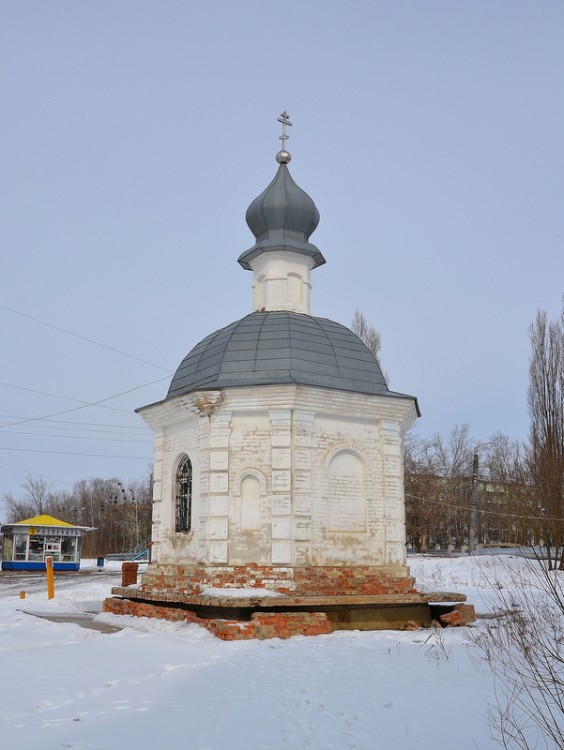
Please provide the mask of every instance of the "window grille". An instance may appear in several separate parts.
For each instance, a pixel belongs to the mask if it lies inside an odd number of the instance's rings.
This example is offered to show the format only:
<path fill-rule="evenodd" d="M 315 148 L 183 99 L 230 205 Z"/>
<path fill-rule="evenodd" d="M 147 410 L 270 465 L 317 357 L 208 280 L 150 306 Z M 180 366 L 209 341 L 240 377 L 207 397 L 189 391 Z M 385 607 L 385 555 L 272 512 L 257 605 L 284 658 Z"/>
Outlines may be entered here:
<path fill-rule="evenodd" d="M 191 528 L 192 481 L 192 465 L 188 456 L 184 456 L 179 464 L 176 475 L 176 509 L 175 532 L 188 532 Z"/>

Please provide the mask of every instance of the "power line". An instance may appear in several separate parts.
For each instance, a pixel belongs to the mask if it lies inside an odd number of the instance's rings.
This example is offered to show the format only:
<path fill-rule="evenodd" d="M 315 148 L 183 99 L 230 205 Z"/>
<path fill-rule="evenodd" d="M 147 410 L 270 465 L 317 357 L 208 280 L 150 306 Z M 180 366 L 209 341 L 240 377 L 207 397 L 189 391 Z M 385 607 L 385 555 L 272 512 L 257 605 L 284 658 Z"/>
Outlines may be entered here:
<path fill-rule="evenodd" d="M 47 479 L 54 482 L 72 487 L 74 485 L 68 482 L 41 474 L 22 467 L 18 466 L 2 461 L 0 461 L 0 465 L 1 465 L 24 472 L 28 474 L 34 475 L 43 479 Z"/>
<path fill-rule="evenodd" d="M 85 435 L 67 435 L 52 433 L 45 433 L 26 431 L 21 431 L 11 430 L 9 435 L 24 435 L 42 438 L 50 438 L 72 440 L 104 441 L 109 442 L 135 443 L 144 444 L 148 444 L 152 442 L 147 438 L 145 439 L 129 436 L 103 437 L 97 437 Z"/>
<path fill-rule="evenodd" d="M 39 426 L 42 427 L 49 424 L 60 425 L 70 425 L 67 429 L 106 428 L 113 430 L 122 430 L 147 431 L 149 428 L 144 425 L 133 425 L 113 424 L 94 422 L 88 422 L 68 420 L 58 420 L 45 418 Z M 29 415 L 18 415 L 12 414 L 10 415 L 0 415 L 0 416 L 21 419 L 26 419 Z M 132 412 L 127 411 L 127 413 L 131 416 Z M 0 423 L 0 428 L 4 424 Z"/>
<path fill-rule="evenodd" d="M 130 442 L 150 442 L 147 428 L 140 430 L 133 428 L 129 429 L 125 426 L 111 425 L 100 426 L 97 428 L 86 425 L 82 427 L 78 425 L 74 426 L 66 426 L 62 424 L 54 425 L 47 423 L 39 422 L 34 424 L 35 430 L 17 430 L 10 428 L 9 435 L 27 435 L 39 438 L 59 438 L 81 440 L 98 440 L 103 439 Z M 0 423 L 0 435 L 2 434 Z M 56 428 L 59 432 L 53 432 Z"/>
<path fill-rule="evenodd" d="M 71 401 L 78 403 L 86 404 L 89 403 L 83 400 L 42 391 L 25 387 L 2 382 L 0 382 L 0 386 L 14 389 L 36 394 L 64 400 Z M 102 408 L 123 413 L 131 413 L 127 410 L 118 408 L 119 407 L 103 406 L 100 408 Z"/>
<path fill-rule="evenodd" d="M 45 321 L 26 314 L 4 305 L 0 304 L 0 308 L 27 319 L 58 331 L 70 336 L 74 337 L 113 352 L 151 366 L 165 371 L 170 374 L 173 374 L 173 371 L 167 368 L 118 349 L 107 345 L 85 336 L 73 332 Z"/>
<path fill-rule="evenodd" d="M 45 420 L 57 416 L 78 411 L 82 409 L 100 405 L 105 402 L 128 394 L 154 384 L 168 379 L 168 376 L 163 377 L 144 384 L 94 402 L 86 402 L 81 406 L 76 407 L 37 417 L 26 418 L 10 423 L 2 425 L 3 428 L 6 428 L 30 422 Z"/>
<path fill-rule="evenodd" d="M 11 427 L 9 433 L 10 437 L 16 435 L 32 436 L 38 439 L 54 439 L 104 441 L 145 444 L 151 443 L 148 427 L 96 424 L 68 422 L 69 423 L 54 421 L 37 422 L 33 424 L 35 429 L 17 430 Z M 0 437 L 2 434 L 0 422 Z"/>
<path fill-rule="evenodd" d="M 123 431 L 133 431 L 139 434 L 141 430 L 145 431 L 147 427 L 111 425 L 96 423 L 85 423 L 53 419 L 56 417 L 93 407 L 99 407 L 107 410 L 131 415 L 131 411 L 108 405 L 106 402 L 168 379 L 173 371 L 167 368 L 98 341 L 26 314 L 5 305 L 0 305 L 0 308 L 26 319 L 97 346 L 166 372 L 166 376 L 108 397 L 91 402 L 6 383 L 0 383 L 1 386 L 49 397 L 62 399 L 80 404 L 79 406 L 35 417 L 8 416 L 9 421 L 0 425 L 0 429 L 33 422 L 47 429 L 49 422 L 60 426 L 67 425 L 64 429 L 85 432 L 100 432 L 106 436 L 102 438 L 79 435 L 46 434 L 37 436 L 58 439 L 76 439 L 113 440 L 109 435 L 115 435 L 115 440 L 125 442 L 145 442 L 135 440 L 128 434 L 123 435 Z M 153 459 L 145 457 L 79 453 L 25 449 L 8 448 L 0 450 L 11 450 L 23 452 L 47 453 L 74 456 L 140 460 L 149 461 Z M 4 461 L 0 461 L 0 465 L 72 487 L 71 483 L 44 475 Z"/>
<path fill-rule="evenodd" d="M 490 515 L 523 520 L 551 522 L 564 522 L 564 518 L 558 518 L 543 516 L 531 516 L 520 514 L 489 510 L 478 508 L 477 512 L 483 515 Z M 406 493 L 404 497 L 423 502 L 439 505 L 453 509 L 461 510 L 469 512 L 473 510 L 470 506 L 466 506 L 454 503 L 429 498 L 425 498 Z"/>
<path fill-rule="evenodd" d="M 124 459 L 151 461 L 153 457 L 141 456 L 127 456 L 112 454 L 106 454 L 84 453 L 48 450 L 19 448 L 7 447 L 0 447 L 0 451 L 7 451 L 35 453 L 59 455 L 76 456 L 101 458 Z"/>

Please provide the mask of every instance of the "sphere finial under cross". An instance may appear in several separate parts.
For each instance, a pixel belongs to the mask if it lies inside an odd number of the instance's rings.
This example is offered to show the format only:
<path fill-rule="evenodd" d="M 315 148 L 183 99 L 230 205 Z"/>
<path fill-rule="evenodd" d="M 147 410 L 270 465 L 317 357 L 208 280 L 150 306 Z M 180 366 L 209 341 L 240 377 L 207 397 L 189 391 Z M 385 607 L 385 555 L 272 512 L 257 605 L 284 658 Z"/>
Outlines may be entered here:
<path fill-rule="evenodd" d="M 287 133 L 287 127 L 293 126 L 288 114 L 285 110 L 277 119 L 282 125 L 282 134 L 278 137 L 282 142 L 282 150 L 277 153 L 276 160 L 279 164 L 286 164 L 291 160 L 291 156 L 285 147 L 289 136 Z"/>

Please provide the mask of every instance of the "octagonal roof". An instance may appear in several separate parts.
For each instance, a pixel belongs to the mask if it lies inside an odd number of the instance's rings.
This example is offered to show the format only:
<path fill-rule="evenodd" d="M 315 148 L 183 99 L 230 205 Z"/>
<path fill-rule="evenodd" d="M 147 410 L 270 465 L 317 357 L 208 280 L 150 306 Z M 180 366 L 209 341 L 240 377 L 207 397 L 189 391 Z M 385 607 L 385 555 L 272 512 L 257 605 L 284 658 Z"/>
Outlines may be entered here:
<path fill-rule="evenodd" d="M 345 326 L 327 319 L 285 311 L 254 312 L 209 335 L 194 347 L 183 360 L 173 378 L 167 395 L 168 399 L 200 390 L 210 390 L 235 387 L 283 384 L 297 384 L 376 395 L 405 396 L 389 391 L 378 363 L 364 343 Z"/>

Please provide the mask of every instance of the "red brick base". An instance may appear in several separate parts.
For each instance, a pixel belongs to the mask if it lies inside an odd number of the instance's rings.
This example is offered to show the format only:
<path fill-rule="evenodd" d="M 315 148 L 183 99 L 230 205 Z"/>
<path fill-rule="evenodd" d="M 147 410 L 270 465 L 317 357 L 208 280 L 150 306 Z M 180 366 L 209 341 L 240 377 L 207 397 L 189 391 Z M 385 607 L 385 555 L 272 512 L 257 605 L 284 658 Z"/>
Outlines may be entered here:
<path fill-rule="evenodd" d="M 401 575 L 401 568 L 392 574 L 385 568 L 374 566 L 305 566 L 301 567 L 262 565 L 252 563 L 241 566 L 205 566 L 200 567 L 174 564 L 151 564 L 142 579 L 141 591 L 189 596 L 199 594 L 207 588 L 265 588 L 282 594 L 298 596 L 397 595 L 415 593 L 413 578 Z"/>
<path fill-rule="evenodd" d="M 215 619 L 204 619 L 185 609 L 152 604 L 119 598 L 109 598 L 104 601 L 104 611 L 121 615 L 126 614 L 142 617 L 151 617 L 173 621 L 192 622 L 203 626 L 213 634 L 223 640 L 266 639 L 275 637 L 285 639 L 297 635 L 311 636 L 331 633 L 331 625 L 324 612 L 311 612 L 253 613 L 249 622 Z"/>
<path fill-rule="evenodd" d="M 397 627 L 414 618 L 415 625 L 430 622 L 431 611 L 426 601 L 414 588 L 414 579 L 402 574 L 408 571 L 401 566 L 380 567 L 366 566 L 313 566 L 301 567 L 261 565 L 251 563 L 243 566 L 193 566 L 173 564 L 151 564 L 143 577 L 141 586 L 130 593 L 126 587 L 114 589 L 116 596 L 105 600 L 103 609 L 107 612 L 197 623 L 223 640 L 287 638 L 297 635 L 313 635 L 328 634 L 334 629 L 380 629 L 383 623 Z M 444 627 L 466 624 L 474 619 L 473 607 L 467 605 L 439 606 L 435 616 Z M 208 588 L 241 590 L 240 598 L 248 602 L 231 607 L 219 601 L 210 605 L 209 598 L 201 595 Z M 261 588 L 287 595 L 289 599 L 272 600 L 272 606 L 255 603 L 261 599 Z M 269 609 L 278 610 L 283 608 L 293 611 L 263 611 Z M 309 606 L 318 611 L 302 611 Z M 307 600 L 307 604 L 300 604 L 300 599 Z M 204 616 L 207 607 L 210 615 Z"/>

